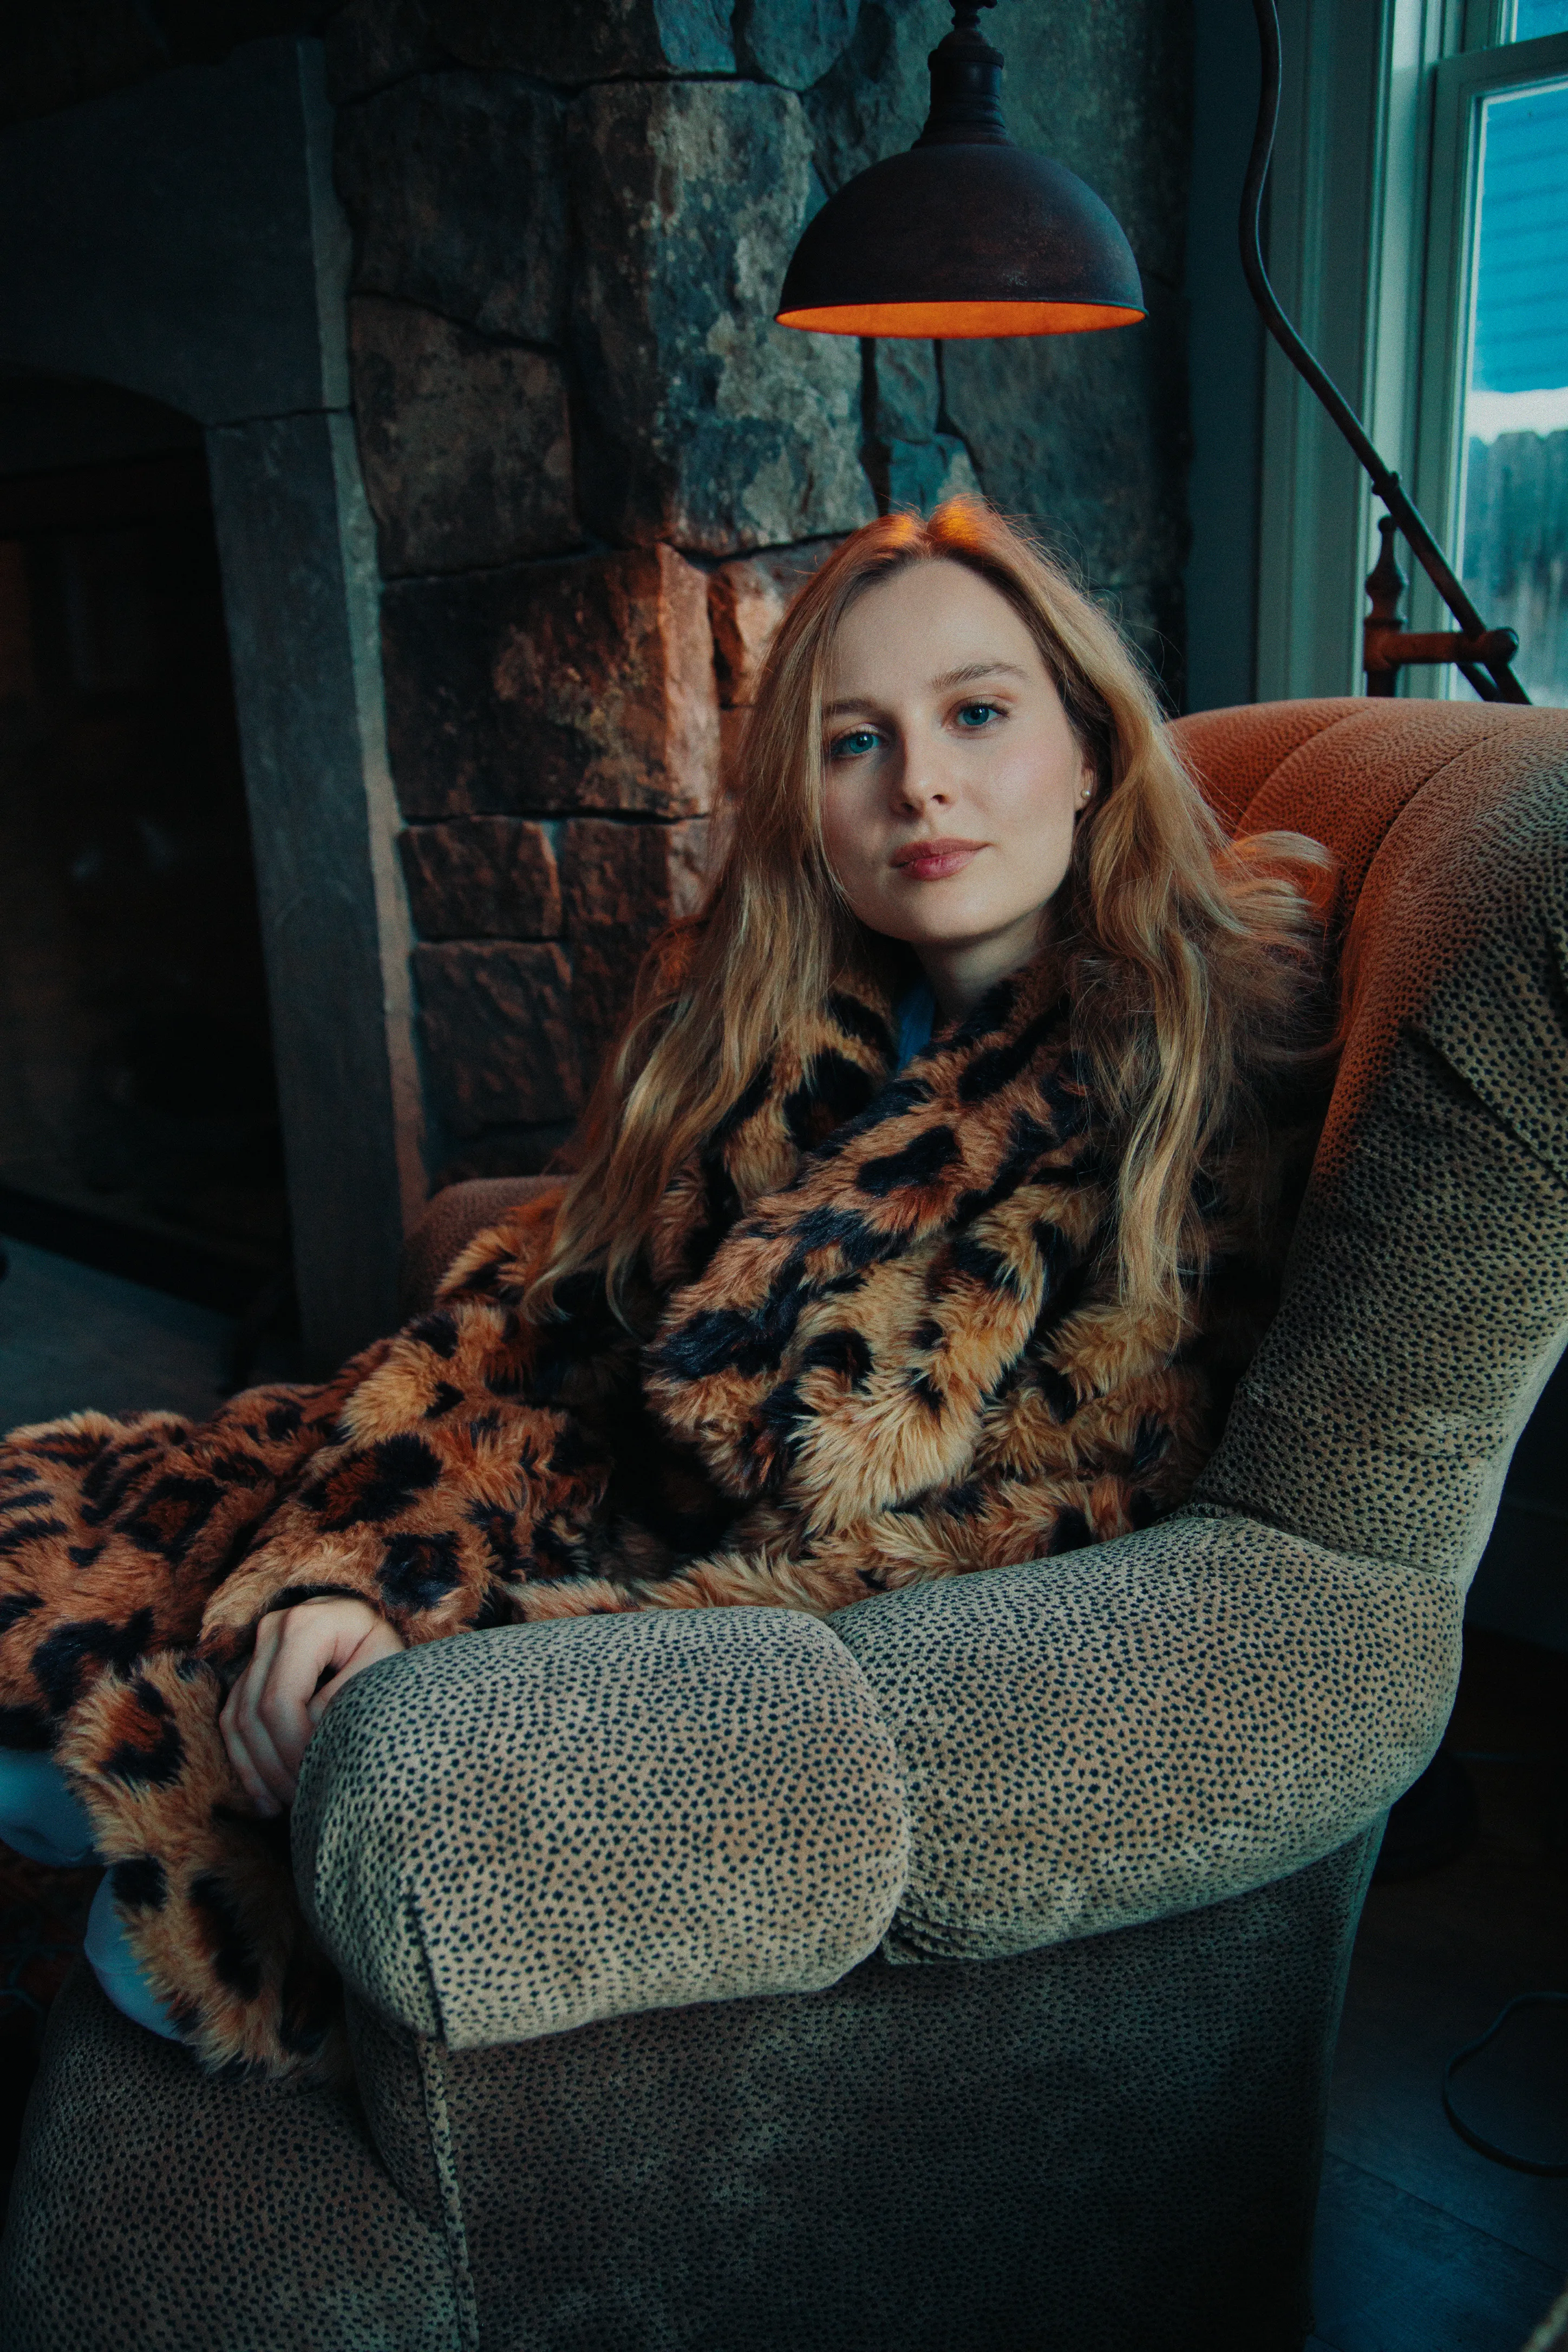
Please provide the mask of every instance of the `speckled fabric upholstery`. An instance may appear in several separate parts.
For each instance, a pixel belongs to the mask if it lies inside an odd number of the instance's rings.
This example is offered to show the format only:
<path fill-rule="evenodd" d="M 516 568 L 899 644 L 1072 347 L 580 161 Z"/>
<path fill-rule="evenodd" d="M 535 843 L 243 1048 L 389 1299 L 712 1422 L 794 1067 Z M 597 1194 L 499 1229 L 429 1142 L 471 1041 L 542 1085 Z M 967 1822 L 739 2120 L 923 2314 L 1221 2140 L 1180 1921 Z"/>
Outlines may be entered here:
<path fill-rule="evenodd" d="M 1323 723 L 1252 792 L 1243 824 L 1307 824 L 1341 854 L 1355 910 L 1346 1052 L 1292 1254 L 1283 1307 L 1235 1403 L 1225 1438 L 1197 1490 L 1203 1508 L 1270 1522 L 1349 1555 L 1414 1568 L 1462 1590 L 1484 1547 L 1511 1449 L 1568 1331 L 1568 714 L 1472 706 L 1421 705 L 1418 729 L 1406 724 L 1412 706 L 1346 702 L 1296 706 L 1298 730 L 1315 714 Z M 1183 729 L 1200 766 L 1225 772 L 1226 714 L 1210 714 Z"/>
<path fill-rule="evenodd" d="M 904 1884 L 909 1843 L 894 1744 L 855 1664 L 826 1624 L 782 1610 L 742 1609 L 574 1620 L 497 1629 L 407 1653 L 351 1684 L 311 1745 L 294 1811 L 295 1874 L 312 1923 L 362 1994 L 384 2014 L 457 2050 L 514 2041 L 637 2010 L 828 1986 L 879 1946 Z"/>
<path fill-rule="evenodd" d="M 822 1993 L 632 2015 L 504 2050 L 452 2053 L 353 2008 L 355 2065 L 375 2137 L 411 2205 L 447 2218 L 476 2345 L 531 2352 L 1295 2352 L 1306 2331 L 1305 2264 L 1321 2148 L 1324 2090 L 1348 1948 L 1376 1837 L 1364 1835 L 1337 1855 L 1239 1902 L 982 1967 L 891 1968 L 875 1958 Z M 443 2206 L 429 2160 L 429 2114 L 438 2113 L 451 2191 Z"/>
<path fill-rule="evenodd" d="M 153 2345 L 465 2346 L 471 2352 L 1299 2352 L 1324 2096 L 1344 1970 L 1383 1806 L 1421 1769 L 1447 1718 L 1463 1600 L 1515 1438 L 1568 1328 L 1568 713 L 1342 700 L 1205 714 L 1174 732 L 1235 829 L 1300 826 L 1337 851 L 1350 940 L 1347 1051 L 1276 1321 L 1186 1512 L 1098 1549 L 865 1601 L 764 1669 L 760 1612 L 572 1622 L 605 1646 L 553 1648 L 520 1627 L 386 1663 L 349 1689 L 310 1755 L 296 1853 L 317 1921 L 349 1978 L 351 2039 L 378 2181 L 343 2103 L 295 2094 L 293 2140 L 274 2137 L 281 2105 L 198 2079 L 160 2044 L 104 2062 L 104 2017 L 68 2006 L 52 2040 L 6 2246 L 25 2352 L 118 2348 L 127 2295 L 162 2296 Z M 311 2280 L 337 2263 L 313 2335 L 295 2335 L 288 2279 L 259 2285 L 269 2332 L 186 2324 L 164 2281 L 212 2318 L 193 2263 L 247 2281 L 287 2258 L 237 2183 L 269 2181 L 268 2217 L 335 2165 L 342 2181 L 304 2256 Z M 501 1203 L 492 1186 L 444 1195 L 410 1254 L 415 1289 Z M 690 1801 L 689 1850 L 644 1836 L 637 1791 L 658 1777 Z M 724 1638 L 729 1673 L 705 1685 L 690 1654 L 621 1648 L 658 1634 Z M 761 1734 L 769 1704 L 797 1746 L 798 1784 Z M 751 1847 L 758 1808 L 784 1840 L 770 1880 Z M 353 2298 L 383 2232 L 385 2308 Z M 428 1748 L 410 1736 L 415 1672 L 426 1676 Z M 75 2297 L 48 2272 L 68 2240 L 80 2276 Z M 157 2181 L 151 2221 L 131 2211 L 130 2179 Z"/>
<path fill-rule="evenodd" d="M 459 2318 L 443 2231 L 421 2219 L 390 2179 L 353 2094 L 218 2083 L 201 2074 L 185 2052 L 122 2018 L 79 1960 L 54 2004 L 26 2126 L 0 2264 L 0 2343 L 9 2352 L 452 2352 Z"/>
<path fill-rule="evenodd" d="M 1273 1878 L 1342 1844 L 1410 1784 L 1430 1756 L 1451 1703 L 1460 1610 L 1452 1590 L 1404 1572 L 1382 1571 L 1265 1528 L 1178 1521 L 1075 1556 L 871 1601 L 831 1621 L 868 1680 L 899 1747 L 913 1831 L 910 1879 L 886 1948 L 891 1959 L 995 1958 L 1185 1908 Z"/>

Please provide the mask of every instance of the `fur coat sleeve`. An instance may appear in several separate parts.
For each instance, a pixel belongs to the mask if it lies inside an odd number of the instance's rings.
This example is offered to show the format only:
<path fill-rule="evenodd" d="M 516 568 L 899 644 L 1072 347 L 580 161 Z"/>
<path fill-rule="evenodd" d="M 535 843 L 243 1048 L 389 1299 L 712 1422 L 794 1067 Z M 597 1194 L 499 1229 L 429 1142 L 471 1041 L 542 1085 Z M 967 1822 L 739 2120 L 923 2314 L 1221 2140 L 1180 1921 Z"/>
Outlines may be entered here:
<path fill-rule="evenodd" d="M 592 1279 L 563 1286 L 561 1320 L 528 1321 L 520 1307 L 554 1212 L 535 1201 L 471 1245 L 450 1269 L 435 1308 L 318 1387 L 252 1390 L 199 1427 L 157 1413 L 116 1423 L 93 1414 L 15 1433 L 0 1446 L 0 1739 L 54 1748 L 88 1807 L 133 1951 L 205 2065 L 315 2078 L 342 2064 L 333 1975 L 305 1928 L 288 1873 L 287 1826 L 247 1812 L 216 1722 L 264 1613 L 323 1592 L 363 1596 L 414 1643 L 481 1626 L 563 1613 L 757 1602 L 825 1612 L 905 1582 L 1058 1553 L 1142 1525 L 1181 1502 L 1212 1440 L 1226 1380 L 1267 1318 L 1269 1265 L 1257 1241 L 1259 1171 L 1215 1200 L 1213 1272 L 1179 1334 L 1126 1313 L 1109 1263 L 1107 1151 L 1045 966 L 995 990 L 968 1024 L 895 1076 L 885 1007 L 840 994 L 765 1071 L 669 1189 L 652 1236 L 650 1325 L 639 1338 L 615 1320 Z"/>

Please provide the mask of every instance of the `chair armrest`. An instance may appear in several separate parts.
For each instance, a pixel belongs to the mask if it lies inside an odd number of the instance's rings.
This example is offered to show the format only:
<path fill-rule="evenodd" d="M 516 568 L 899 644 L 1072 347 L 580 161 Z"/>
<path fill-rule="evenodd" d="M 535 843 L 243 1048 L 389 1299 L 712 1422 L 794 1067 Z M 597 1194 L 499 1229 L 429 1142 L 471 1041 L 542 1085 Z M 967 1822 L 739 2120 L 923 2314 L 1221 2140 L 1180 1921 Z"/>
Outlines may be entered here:
<path fill-rule="evenodd" d="M 1003 1957 L 1210 1904 L 1284 1875 L 1346 1843 L 1415 1779 L 1440 1740 L 1458 1673 L 1462 1597 L 1449 1580 L 1349 1557 L 1244 1518 L 1192 1516 L 1051 1561 L 991 1570 L 867 1600 L 830 1621 L 865 1676 L 897 1744 L 911 1822 L 910 1878 L 884 1949 L 895 1959 Z"/>
<path fill-rule="evenodd" d="M 348 1982 L 378 2011 L 456 2049 L 517 2041 L 631 2011 L 829 1985 L 878 1947 L 903 1885 L 909 1844 L 894 1747 L 859 1672 L 828 1628 L 786 1611 L 742 1609 L 569 1619 L 471 1633 L 407 1652 L 357 1676 L 326 1714 L 306 1753 L 293 1821 L 294 1869 L 308 1917 Z"/>

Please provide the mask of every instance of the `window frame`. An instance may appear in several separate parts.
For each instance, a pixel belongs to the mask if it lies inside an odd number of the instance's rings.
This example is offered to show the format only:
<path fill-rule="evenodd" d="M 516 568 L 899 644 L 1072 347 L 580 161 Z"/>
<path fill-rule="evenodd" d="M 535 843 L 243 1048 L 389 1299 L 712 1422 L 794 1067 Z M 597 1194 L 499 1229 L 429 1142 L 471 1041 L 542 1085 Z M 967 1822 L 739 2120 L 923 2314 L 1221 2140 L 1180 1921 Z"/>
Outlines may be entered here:
<path fill-rule="evenodd" d="M 1450 278 L 1468 216 L 1468 176 L 1455 173 L 1452 145 L 1439 147 L 1438 108 L 1461 106 L 1458 95 L 1541 78 L 1540 56 L 1568 51 L 1568 33 L 1512 41 L 1512 0 L 1281 0 L 1282 108 L 1269 187 L 1267 250 L 1270 277 L 1288 312 L 1405 481 L 1440 542 L 1449 548 L 1461 453 L 1451 446 L 1459 353 L 1442 341 L 1464 315 Z M 1269 338 L 1266 346 L 1258 493 L 1256 698 L 1364 694 L 1362 657 L 1364 577 L 1377 555 L 1376 503 L 1364 474 L 1317 400 Z M 1446 607 L 1405 550 L 1413 627 L 1451 627 Z M 1451 668 L 1403 669 L 1397 691 L 1425 699 L 1470 692 Z"/>

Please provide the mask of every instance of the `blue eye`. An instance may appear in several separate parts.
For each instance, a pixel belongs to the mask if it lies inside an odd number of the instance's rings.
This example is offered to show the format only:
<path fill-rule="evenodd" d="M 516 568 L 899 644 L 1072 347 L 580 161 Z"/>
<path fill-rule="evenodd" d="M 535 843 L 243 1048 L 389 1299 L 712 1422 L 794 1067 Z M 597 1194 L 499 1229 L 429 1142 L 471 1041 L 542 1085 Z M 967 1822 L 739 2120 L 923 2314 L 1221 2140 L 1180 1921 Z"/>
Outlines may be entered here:
<path fill-rule="evenodd" d="M 833 759 L 863 757 L 876 748 L 880 739 L 875 731 L 869 729 L 858 729 L 836 740 L 830 747 L 830 755 Z"/>
<path fill-rule="evenodd" d="M 998 705 L 987 702 L 972 702 L 962 706 L 956 715 L 961 728 L 967 731 L 981 731 L 992 718 L 999 715 Z"/>

